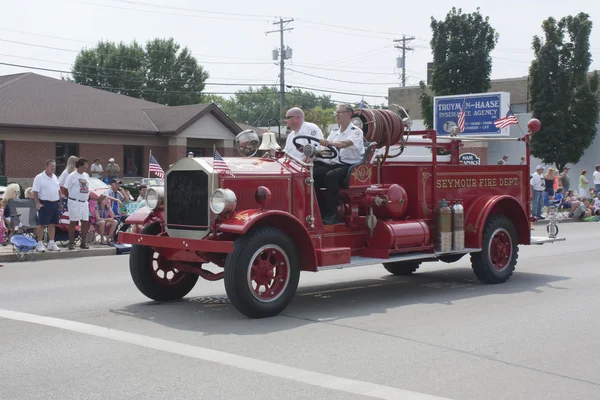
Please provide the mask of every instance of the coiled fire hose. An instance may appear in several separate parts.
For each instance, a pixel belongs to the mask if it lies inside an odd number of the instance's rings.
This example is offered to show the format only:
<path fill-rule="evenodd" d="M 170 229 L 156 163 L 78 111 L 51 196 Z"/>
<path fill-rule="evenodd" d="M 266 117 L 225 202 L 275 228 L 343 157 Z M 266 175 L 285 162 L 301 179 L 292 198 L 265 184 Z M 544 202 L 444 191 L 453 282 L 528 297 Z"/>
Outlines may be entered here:
<path fill-rule="evenodd" d="M 404 124 L 401 117 L 390 110 L 379 110 L 367 108 L 362 108 L 354 112 L 353 118 L 359 118 L 362 122 L 362 129 L 366 141 L 377 143 L 377 149 L 386 148 L 381 162 L 383 163 L 387 159 L 390 147 L 399 144 L 403 150 L 408 135 L 404 136 Z"/>

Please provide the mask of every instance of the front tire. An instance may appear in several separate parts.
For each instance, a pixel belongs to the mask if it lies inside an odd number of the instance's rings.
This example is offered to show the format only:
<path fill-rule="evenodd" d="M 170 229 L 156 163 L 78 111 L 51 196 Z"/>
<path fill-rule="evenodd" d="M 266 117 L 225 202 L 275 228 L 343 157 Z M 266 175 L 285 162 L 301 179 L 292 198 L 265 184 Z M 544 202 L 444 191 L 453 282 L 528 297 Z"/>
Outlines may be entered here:
<path fill-rule="evenodd" d="M 295 245 L 288 235 L 277 229 L 269 227 L 259 227 L 236 239 L 234 251 L 227 256 L 224 268 L 224 281 L 226 292 L 231 303 L 239 312 L 251 318 L 262 318 L 275 316 L 285 309 L 295 294 L 298 285 L 300 273 L 298 252 Z"/>
<path fill-rule="evenodd" d="M 394 263 L 390 263 L 384 264 L 384 268 L 389 272 L 394 275 L 399 276 L 403 276 L 412 275 L 419 268 L 421 263 L 415 262 L 410 263 L 404 262 L 398 262 Z"/>
<path fill-rule="evenodd" d="M 152 247 L 137 245 L 133 245 L 130 256 L 130 273 L 136 286 L 144 295 L 153 300 L 158 301 L 166 301 L 179 300 L 188 294 L 194 287 L 199 277 L 197 274 L 180 271 L 173 264 L 156 253 Z M 154 222 L 144 227 L 140 233 L 150 235 L 157 235 L 161 233 L 160 222 Z"/>
<path fill-rule="evenodd" d="M 516 230 L 511 220 L 504 216 L 500 215 L 493 215 L 488 218 L 484 230 L 482 244 L 482 251 L 477 253 L 472 253 L 471 260 L 473 270 L 477 278 L 482 282 L 488 284 L 496 284 L 506 282 L 512 275 L 516 265 L 518 256 L 518 238 Z"/>

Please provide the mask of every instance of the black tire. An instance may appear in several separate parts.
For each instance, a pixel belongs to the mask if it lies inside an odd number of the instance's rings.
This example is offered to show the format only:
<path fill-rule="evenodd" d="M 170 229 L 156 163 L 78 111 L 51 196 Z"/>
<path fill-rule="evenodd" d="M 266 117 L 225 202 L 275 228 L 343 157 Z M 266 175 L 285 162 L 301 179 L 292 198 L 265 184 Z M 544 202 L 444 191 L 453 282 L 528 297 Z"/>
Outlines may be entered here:
<path fill-rule="evenodd" d="M 403 276 L 412 275 L 420 266 L 421 262 L 396 262 L 394 263 L 388 263 L 384 264 L 384 268 L 389 272 L 394 275 L 399 276 Z"/>
<path fill-rule="evenodd" d="M 504 216 L 498 215 L 491 215 L 488 219 L 484 228 L 481 252 L 471 254 L 471 262 L 473 270 L 477 278 L 482 282 L 488 284 L 493 284 L 504 283 L 511 277 L 516 266 L 518 255 L 518 238 L 516 230 L 510 219 Z M 502 260 L 497 262 L 499 266 L 495 267 L 492 261 L 491 246 L 493 235 L 498 237 L 496 239 L 504 243 L 504 249 L 511 249 L 509 254 L 502 253 L 502 256 L 495 256 L 496 260 Z"/>
<path fill-rule="evenodd" d="M 285 309 L 294 297 L 299 282 L 300 268 L 297 247 L 287 234 L 277 229 L 269 227 L 258 227 L 236 239 L 234 251 L 227 256 L 224 268 L 224 281 L 226 292 L 231 303 L 239 312 L 250 318 L 263 318 L 275 316 Z M 276 256 L 281 259 L 287 258 L 287 267 L 282 267 L 284 278 L 280 282 L 270 281 L 273 286 L 268 289 L 264 284 L 254 290 L 253 283 L 249 278 L 251 273 L 254 273 L 251 266 L 260 257 L 266 257 L 259 262 L 264 262 L 262 271 L 267 270 L 270 264 L 272 272 L 281 262 L 275 262 L 275 256 L 266 256 L 269 245 L 273 255 L 277 252 Z M 268 291 L 275 297 L 271 299 L 263 299 L 255 291 L 260 291 L 262 287 L 266 288 L 263 295 Z M 259 251 L 264 248 L 265 252 Z"/>
<path fill-rule="evenodd" d="M 556 223 L 552 224 L 548 223 L 550 224 L 547 224 L 547 232 L 550 237 L 554 237 L 558 236 L 559 229 L 557 224 Z"/>
<path fill-rule="evenodd" d="M 130 259 L 130 274 L 136 286 L 144 295 L 153 300 L 158 301 L 168 301 L 179 300 L 188 294 L 194 287 L 199 277 L 197 274 L 189 273 L 179 273 L 183 276 L 174 283 L 165 283 L 158 281 L 153 270 L 154 249 L 147 246 L 133 245 L 131 250 Z M 141 230 L 140 234 L 157 235 L 161 232 L 160 223 L 155 222 L 148 225 Z"/>
<path fill-rule="evenodd" d="M 439 260 L 446 263 L 453 263 L 459 261 L 465 255 L 463 254 L 457 254 L 455 255 L 448 255 L 439 257 Z"/>

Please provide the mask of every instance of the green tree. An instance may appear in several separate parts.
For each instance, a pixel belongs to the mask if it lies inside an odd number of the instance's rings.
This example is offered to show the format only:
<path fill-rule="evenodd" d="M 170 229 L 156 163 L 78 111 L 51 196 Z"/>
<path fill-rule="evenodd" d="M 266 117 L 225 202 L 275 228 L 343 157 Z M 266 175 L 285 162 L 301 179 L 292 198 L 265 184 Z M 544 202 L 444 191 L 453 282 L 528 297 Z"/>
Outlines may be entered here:
<path fill-rule="evenodd" d="M 72 80 L 77 83 L 102 89 L 121 94 L 171 106 L 193 104 L 200 103 L 201 95 L 209 75 L 192 55 L 187 47 L 183 48 L 172 39 L 155 39 L 149 42 L 143 47 L 135 41 L 130 44 L 107 42 L 99 42 L 94 48 L 82 50 L 77 56 L 71 70 Z"/>
<path fill-rule="evenodd" d="M 335 114 L 336 108 L 333 107 L 329 108 L 322 108 L 321 106 L 317 106 L 305 112 L 305 120 L 313 123 L 320 127 L 326 137 L 327 136 L 328 130 L 329 125 L 335 123 Z"/>
<path fill-rule="evenodd" d="M 224 111 L 233 119 L 237 122 L 250 124 L 256 126 L 268 125 L 270 121 L 274 119 L 283 122 L 280 115 L 279 94 L 279 88 L 263 86 L 259 88 L 251 88 L 244 90 L 237 91 L 233 98 L 225 104 L 223 106 Z M 318 96 L 311 92 L 298 89 L 293 89 L 285 94 L 285 108 L 284 113 L 288 108 L 295 107 L 300 107 L 305 113 L 317 107 L 324 109 L 335 107 L 329 96 L 322 95 Z"/>
<path fill-rule="evenodd" d="M 430 44 L 433 55 L 433 69 L 429 88 L 421 81 L 422 92 L 420 98 L 422 113 L 425 125 L 431 129 L 433 125 L 433 96 L 478 93 L 486 92 L 491 86 L 491 77 L 492 60 L 490 54 L 496 46 L 499 35 L 489 23 L 489 17 L 483 17 L 480 13 L 478 7 L 476 12 L 469 14 L 464 14 L 461 9 L 457 9 L 453 7 L 444 20 L 438 21 L 431 17 L 431 27 L 433 36 Z"/>
<path fill-rule="evenodd" d="M 548 164 L 553 164 L 561 171 L 567 163 L 577 163 L 595 138 L 599 112 L 598 86 L 599 82 L 597 71 L 589 78 L 588 73 L 591 62 L 590 39 L 592 24 L 589 15 L 580 12 L 578 15 L 565 17 L 558 21 L 551 17 L 543 22 L 544 40 L 536 35 L 532 42 L 535 58 L 530 67 L 530 99 L 533 116 L 541 121 L 543 128 L 532 137 L 531 149 L 533 155 Z"/>

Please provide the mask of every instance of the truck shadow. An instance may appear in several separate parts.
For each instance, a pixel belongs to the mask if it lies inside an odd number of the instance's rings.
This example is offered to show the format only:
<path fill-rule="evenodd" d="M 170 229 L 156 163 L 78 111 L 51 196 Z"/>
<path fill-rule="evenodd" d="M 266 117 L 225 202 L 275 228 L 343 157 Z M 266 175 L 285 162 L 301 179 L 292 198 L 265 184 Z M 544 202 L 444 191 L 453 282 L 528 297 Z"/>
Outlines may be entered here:
<path fill-rule="evenodd" d="M 242 315 L 230 304 L 225 296 L 189 297 L 179 301 L 162 303 L 148 302 L 132 304 L 123 308 L 109 310 L 114 314 L 146 320 L 174 329 L 202 333 L 206 335 L 258 335 L 294 329 L 305 325 L 325 322 L 329 323 L 350 318 L 383 314 L 399 308 L 426 304 L 444 307 L 452 306 L 455 302 L 467 299 L 490 296 L 498 296 L 497 304 L 502 302 L 504 297 L 524 293 L 541 294 L 548 291 L 568 289 L 557 284 L 572 278 L 562 276 L 517 272 L 506 284 L 486 285 L 477 281 L 469 267 L 422 272 L 411 276 L 398 276 L 385 275 L 378 278 L 323 285 L 303 285 L 302 278 L 295 298 L 283 313 L 276 317 L 257 320 L 249 319 Z"/>

